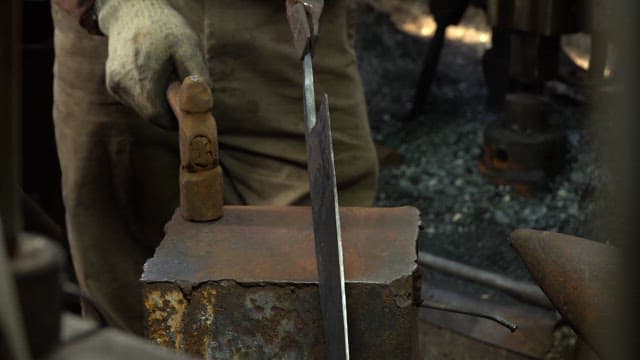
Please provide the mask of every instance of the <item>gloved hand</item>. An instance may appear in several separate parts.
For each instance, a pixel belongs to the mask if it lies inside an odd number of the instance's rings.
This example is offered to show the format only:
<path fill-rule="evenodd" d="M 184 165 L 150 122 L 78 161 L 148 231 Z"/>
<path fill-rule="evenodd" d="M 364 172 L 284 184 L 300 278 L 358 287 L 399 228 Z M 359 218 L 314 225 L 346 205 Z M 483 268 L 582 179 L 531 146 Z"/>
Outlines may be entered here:
<path fill-rule="evenodd" d="M 108 57 L 106 65 L 106 85 L 109 92 L 121 102 L 133 108 L 140 116 L 165 129 L 173 130 L 177 128 L 177 124 L 166 101 L 166 91 L 174 73 L 180 80 L 190 75 L 198 75 L 211 87 L 211 82 L 200 46 L 200 40 L 181 15 L 164 0 L 97 0 L 95 6 L 100 30 L 108 36 Z"/>

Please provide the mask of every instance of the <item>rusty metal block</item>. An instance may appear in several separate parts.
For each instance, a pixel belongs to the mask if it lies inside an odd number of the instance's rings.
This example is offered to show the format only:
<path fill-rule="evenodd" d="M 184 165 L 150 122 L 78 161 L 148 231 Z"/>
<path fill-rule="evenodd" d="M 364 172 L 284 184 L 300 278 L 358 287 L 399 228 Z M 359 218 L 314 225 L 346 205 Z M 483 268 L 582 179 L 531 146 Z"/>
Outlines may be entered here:
<path fill-rule="evenodd" d="M 176 214 L 166 227 L 166 236 L 153 258 L 146 262 L 142 276 L 147 337 L 160 344 L 209 359 L 246 358 L 325 358 L 324 341 L 317 283 L 311 213 L 308 207 L 231 207 L 225 207 L 225 216 L 216 222 L 200 223 L 187 222 Z M 419 212 L 413 207 L 396 208 L 341 208 L 340 213 L 342 224 L 349 331 L 352 358 L 388 358 L 406 359 L 417 356 L 417 308 L 413 305 L 419 297 L 419 281 L 417 273 L 415 244 L 419 222 Z"/>

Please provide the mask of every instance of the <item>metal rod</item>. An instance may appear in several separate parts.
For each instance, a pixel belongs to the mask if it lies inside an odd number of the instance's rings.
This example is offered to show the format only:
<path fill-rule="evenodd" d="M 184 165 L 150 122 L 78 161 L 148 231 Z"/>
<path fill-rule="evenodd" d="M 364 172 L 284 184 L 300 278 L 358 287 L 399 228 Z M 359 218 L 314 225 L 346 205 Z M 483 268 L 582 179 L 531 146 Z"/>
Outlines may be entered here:
<path fill-rule="evenodd" d="M 425 301 L 423 300 L 420 306 L 422 307 L 440 311 L 455 313 L 472 316 L 479 317 L 493 321 L 505 327 L 511 331 L 511 332 L 515 332 L 517 330 L 518 326 L 510 321 L 505 319 L 498 315 L 481 313 L 470 309 L 455 308 L 450 306 L 438 303 Z"/>
<path fill-rule="evenodd" d="M 538 286 L 528 283 L 514 280 L 502 275 L 493 273 L 464 264 L 433 255 L 425 252 L 419 252 L 418 263 L 429 268 L 489 287 L 502 291 L 519 299 L 530 304 L 550 309 L 554 309 L 554 307 L 546 296 Z"/>

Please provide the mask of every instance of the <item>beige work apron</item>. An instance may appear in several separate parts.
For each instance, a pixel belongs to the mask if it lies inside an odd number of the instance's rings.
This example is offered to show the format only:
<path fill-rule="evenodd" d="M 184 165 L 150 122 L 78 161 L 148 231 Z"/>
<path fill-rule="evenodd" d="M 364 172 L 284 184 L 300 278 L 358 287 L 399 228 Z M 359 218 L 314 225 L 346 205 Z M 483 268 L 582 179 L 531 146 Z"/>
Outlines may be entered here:
<path fill-rule="evenodd" d="M 142 307 L 138 281 L 144 261 L 150 256 L 162 237 L 162 227 L 177 206 L 178 192 L 178 159 L 177 134 L 161 130 L 145 122 L 110 96 L 104 86 L 104 66 L 107 55 L 107 38 L 89 35 L 60 10 L 54 7 L 55 45 L 54 117 L 58 150 L 63 173 L 63 192 L 73 261 L 80 284 L 104 312 L 110 324 L 142 333 Z M 214 85 L 214 114 L 218 122 L 221 161 L 225 175 L 224 199 L 227 204 L 286 205 L 308 203 L 308 185 L 303 127 L 301 62 L 296 58 L 284 9 L 284 0 L 174 0 L 172 5 L 182 13 L 200 37 Z M 327 1 L 320 28 L 321 36 L 315 57 L 316 91 L 318 99 L 325 92 L 329 94 L 340 205 L 371 205 L 376 187 L 377 165 L 368 125 L 362 88 L 353 47 L 352 14 L 346 1 Z"/>

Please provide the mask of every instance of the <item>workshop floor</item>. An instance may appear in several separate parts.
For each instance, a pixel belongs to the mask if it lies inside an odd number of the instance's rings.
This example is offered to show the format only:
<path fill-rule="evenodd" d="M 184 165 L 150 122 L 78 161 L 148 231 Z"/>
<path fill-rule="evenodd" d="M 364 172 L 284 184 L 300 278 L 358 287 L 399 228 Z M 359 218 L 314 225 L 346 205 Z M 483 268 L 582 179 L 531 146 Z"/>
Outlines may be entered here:
<path fill-rule="evenodd" d="M 568 157 L 569 166 L 550 184 L 550 191 L 530 197 L 520 196 L 507 187 L 488 184 L 475 168 L 480 154 L 485 126 L 500 115 L 485 110 L 486 91 L 481 66 L 481 56 L 490 45 L 490 30 L 481 11 L 476 8 L 468 11 L 460 26 L 450 28 L 425 113 L 410 124 L 400 121 L 410 108 L 415 85 L 434 25 L 422 1 L 370 0 L 374 6 L 363 6 L 359 15 L 356 45 L 367 98 L 371 126 L 375 142 L 385 153 L 388 163 L 381 168 L 377 206 L 413 205 L 420 210 L 424 229 L 419 236 L 419 249 L 517 279 L 531 281 L 529 274 L 515 252 L 508 244 L 507 237 L 513 230 L 523 227 L 542 229 L 598 239 L 598 218 L 595 213 L 595 198 L 606 179 L 602 170 L 597 167 L 594 140 L 590 130 L 588 109 L 552 96 L 555 119 L 568 131 L 570 146 Z M 513 303 L 513 299 L 498 292 L 430 271 L 426 273 L 424 286 L 435 286 L 506 304 Z M 573 94 L 581 91 L 561 83 Z"/>

